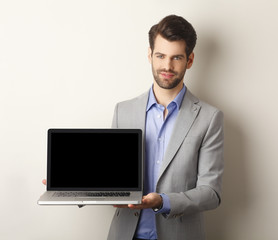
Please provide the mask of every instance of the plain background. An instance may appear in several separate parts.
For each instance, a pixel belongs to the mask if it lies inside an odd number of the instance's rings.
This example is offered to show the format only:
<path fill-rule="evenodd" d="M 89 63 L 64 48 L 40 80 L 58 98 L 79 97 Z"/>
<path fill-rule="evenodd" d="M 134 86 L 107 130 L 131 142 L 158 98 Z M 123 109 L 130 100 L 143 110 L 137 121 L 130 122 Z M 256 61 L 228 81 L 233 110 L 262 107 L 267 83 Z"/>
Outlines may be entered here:
<path fill-rule="evenodd" d="M 277 221 L 278 179 L 277 137 L 278 129 L 277 93 L 278 83 L 277 64 L 278 44 L 278 2 L 274 0 L 235 0 L 231 1 L 209 0 L 142 0 L 138 1 L 110 0 L 97 1 L 83 0 L 0 0 L 0 160 L 0 239 L 9 240 L 19 239 L 23 240 L 76 239 L 101 240 L 106 238 L 114 210 L 111 206 L 75 207 L 42 207 L 37 205 L 37 199 L 46 188 L 40 182 L 46 175 L 46 133 L 48 128 L 57 127 L 93 128 L 98 127 L 110 127 L 115 103 L 134 97 L 149 89 L 152 82 L 151 69 L 147 59 L 148 38 L 147 34 L 150 27 L 165 16 L 171 14 L 181 15 L 193 24 L 198 34 L 194 66 L 186 73 L 185 82 L 189 89 L 201 99 L 219 107 L 225 114 L 225 169 L 223 199 L 222 204 L 217 210 L 207 212 L 206 216 L 208 240 L 259 240 L 263 239 L 276 240 L 278 235 Z"/>

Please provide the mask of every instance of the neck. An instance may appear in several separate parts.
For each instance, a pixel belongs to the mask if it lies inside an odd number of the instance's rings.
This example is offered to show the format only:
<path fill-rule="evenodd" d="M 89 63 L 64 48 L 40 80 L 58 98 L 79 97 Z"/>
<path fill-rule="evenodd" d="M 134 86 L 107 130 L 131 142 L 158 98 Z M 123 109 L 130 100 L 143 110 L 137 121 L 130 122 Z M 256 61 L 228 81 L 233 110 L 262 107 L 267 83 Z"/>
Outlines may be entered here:
<path fill-rule="evenodd" d="M 153 88 L 154 94 L 158 103 L 162 105 L 166 108 L 175 98 L 181 90 L 183 87 L 183 82 L 176 87 L 172 89 L 164 89 L 158 86 L 156 82 L 154 82 Z"/>

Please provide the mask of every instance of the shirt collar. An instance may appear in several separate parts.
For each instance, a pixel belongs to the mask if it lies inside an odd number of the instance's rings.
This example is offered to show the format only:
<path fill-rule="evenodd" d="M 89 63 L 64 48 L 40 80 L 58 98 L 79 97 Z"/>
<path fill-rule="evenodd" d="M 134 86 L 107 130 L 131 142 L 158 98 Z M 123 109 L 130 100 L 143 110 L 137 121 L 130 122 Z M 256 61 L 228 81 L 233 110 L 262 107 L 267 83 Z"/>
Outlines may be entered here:
<path fill-rule="evenodd" d="M 187 89 L 185 85 L 183 83 L 183 88 L 181 90 L 172 102 L 175 102 L 178 107 L 179 110 L 181 105 L 181 104 Z M 148 112 L 151 107 L 155 104 L 158 104 L 153 91 L 153 84 L 149 92 L 149 97 L 147 106 L 146 111 Z"/>

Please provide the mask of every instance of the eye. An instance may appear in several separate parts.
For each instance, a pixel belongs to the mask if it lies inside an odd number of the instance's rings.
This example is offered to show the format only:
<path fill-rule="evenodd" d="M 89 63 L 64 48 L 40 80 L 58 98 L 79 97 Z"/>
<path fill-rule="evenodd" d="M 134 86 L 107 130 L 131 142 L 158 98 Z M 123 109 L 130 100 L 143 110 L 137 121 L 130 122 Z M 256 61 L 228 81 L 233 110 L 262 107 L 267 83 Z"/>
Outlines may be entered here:
<path fill-rule="evenodd" d="M 164 58 L 164 55 L 156 55 L 157 58 L 162 59 Z"/>
<path fill-rule="evenodd" d="M 182 58 L 180 56 L 176 56 L 172 59 L 177 60 L 181 60 Z"/>

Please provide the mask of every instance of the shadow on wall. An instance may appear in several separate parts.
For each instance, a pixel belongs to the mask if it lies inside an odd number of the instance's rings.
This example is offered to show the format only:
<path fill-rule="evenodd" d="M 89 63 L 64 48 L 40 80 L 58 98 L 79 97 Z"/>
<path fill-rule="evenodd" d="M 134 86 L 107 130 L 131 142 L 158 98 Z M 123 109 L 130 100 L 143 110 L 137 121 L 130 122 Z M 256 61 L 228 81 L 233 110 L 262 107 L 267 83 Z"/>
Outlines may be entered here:
<path fill-rule="evenodd" d="M 230 109 L 221 98 L 225 97 L 225 93 L 221 92 L 225 89 L 229 90 L 229 83 L 225 79 L 225 73 L 231 71 L 229 64 L 229 56 L 225 55 L 225 51 L 222 51 L 223 47 L 222 43 L 218 43 L 217 34 L 211 34 L 208 36 L 202 36 L 198 51 L 198 55 L 195 64 L 198 69 L 195 74 L 192 84 L 193 92 L 201 99 L 220 108 L 224 112 L 225 120 L 225 164 L 223 184 L 222 202 L 220 207 L 216 210 L 210 211 L 205 213 L 207 237 L 208 240 L 224 240 L 231 239 L 232 236 L 227 236 L 226 232 L 231 232 L 226 230 L 233 221 L 233 225 L 241 218 L 248 204 L 248 191 L 247 184 L 248 174 L 245 159 L 245 139 L 244 130 L 233 116 L 234 109 Z"/>
<path fill-rule="evenodd" d="M 225 120 L 225 166 L 223 184 L 222 203 L 218 209 L 206 213 L 206 228 L 208 240 L 217 239 L 222 240 L 229 239 L 233 236 L 227 236 L 226 232 L 232 232 L 226 230 L 232 222 L 234 227 L 236 222 L 241 218 L 248 206 L 248 195 L 247 180 L 248 176 L 245 162 L 244 139 L 244 134 L 240 127 L 230 119 L 226 117 Z"/>

